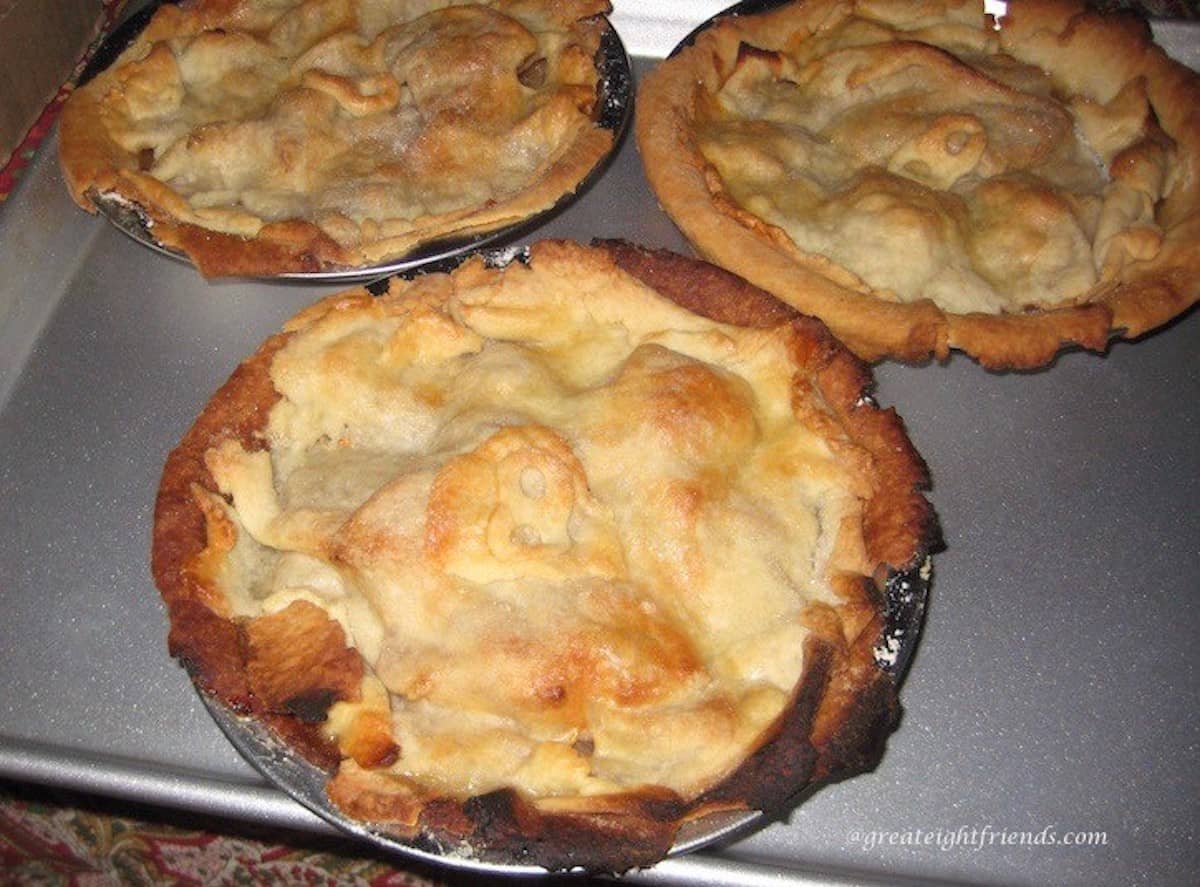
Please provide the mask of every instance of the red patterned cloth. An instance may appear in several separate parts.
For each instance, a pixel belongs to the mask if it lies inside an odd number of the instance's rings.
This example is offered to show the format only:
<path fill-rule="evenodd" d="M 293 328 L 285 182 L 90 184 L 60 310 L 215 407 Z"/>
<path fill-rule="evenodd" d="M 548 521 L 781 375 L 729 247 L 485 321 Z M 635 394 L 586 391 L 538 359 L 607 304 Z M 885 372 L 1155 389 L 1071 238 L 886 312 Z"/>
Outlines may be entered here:
<path fill-rule="evenodd" d="M 53 885 L 80 887 L 163 885 L 206 887 L 210 885 L 317 885 L 361 887 L 435 887 L 434 875 L 419 874 L 407 862 L 402 870 L 381 857 L 364 856 L 362 846 L 343 839 L 289 833 L 228 823 L 215 824 L 181 813 L 169 824 L 161 814 L 147 808 L 131 813 L 130 805 L 57 791 L 0 783 L 0 884 L 13 887 Z"/>

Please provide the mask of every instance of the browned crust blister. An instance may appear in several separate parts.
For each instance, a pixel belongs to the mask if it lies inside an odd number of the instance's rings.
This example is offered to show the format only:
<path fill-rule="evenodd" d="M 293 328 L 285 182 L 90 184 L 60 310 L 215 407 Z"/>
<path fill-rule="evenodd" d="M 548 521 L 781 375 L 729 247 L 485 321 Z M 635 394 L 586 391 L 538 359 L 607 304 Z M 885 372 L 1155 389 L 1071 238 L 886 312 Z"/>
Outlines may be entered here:
<path fill-rule="evenodd" d="M 804 674 L 788 707 L 741 766 L 697 798 L 687 800 L 666 789 L 647 788 L 615 796 L 558 800 L 550 806 L 507 789 L 467 799 L 390 793 L 388 779 L 366 767 L 343 765 L 329 787 L 334 808 L 424 851 L 471 854 L 477 860 L 504 865 L 534 865 L 556 870 L 620 871 L 653 863 L 667 855 L 683 823 L 717 810 L 761 810 L 776 814 L 803 789 L 874 767 L 898 718 L 897 681 L 877 664 L 873 653 L 883 627 L 882 584 L 888 572 L 916 567 L 927 555 L 935 528 L 932 512 L 921 491 L 927 487 L 927 473 L 894 412 L 880 410 L 865 396 L 871 374 L 823 326 L 716 266 L 661 251 L 649 251 L 623 242 L 600 241 L 590 252 L 692 311 L 726 323 L 762 327 L 790 324 L 795 330 L 795 399 L 808 401 L 831 435 L 868 454 L 863 469 L 872 490 L 862 528 L 869 560 L 878 565 L 876 577 L 834 577 L 845 605 L 813 615 Z M 155 511 L 153 571 L 171 618 L 170 649 L 188 668 L 199 689 L 235 711 L 261 719 L 306 758 L 333 773 L 339 770 L 339 751 L 321 733 L 320 715 L 336 700 L 355 698 L 357 677 L 337 625 L 304 607 L 249 621 L 229 617 L 214 577 L 205 573 L 206 553 L 224 543 L 212 537 L 221 523 L 205 514 L 204 497 L 219 495 L 204 454 L 227 439 L 261 450 L 268 413 L 279 397 L 269 375 L 272 359 L 294 333 L 286 332 L 267 340 L 215 395 L 166 462 Z M 289 331 L 340 302 L 370 298 L 360 290 L 328 298 L 288 325 Z M 533 247 L 531 263 L 579 247 L 548 243 Z"/>
<path fill-rule="evenodd" d="M 824 257 L 800 251 L 787 234 L 737 205 L 701 152 L 692 128 L 699 100 L 719 89 L 736 58 L 750 46 L 780 47 L 803 39 L 860 6 L 851 0 L 810 0 L 767 13 L 720 19 L 690 45 L 652 71 L 639 89 L 636 132 L 649 182 L 669 215 L 703 257 L 733 270 L 806 313 L 822 318 L 840 340 L 866 361 L 892 358 L 913 363 L 947 359 L 953 349 L 965 352 L 991 369 L 1034 368 L 1049 364 L 1062 349 L 1073 346 L 1103 352 L 1113 337 L 1137 338 L 1186 311 L 1200 299 L 1200 78 L 1154 45 L 1145 22 L 1128 15 L 1101 15 L 1072 0 L 1018 0 L 1009 4 L 999 32 L 1001 49 L 1019 60 L 1049 70 L 1057 88 L 1107 103 L 1127 84 L 1144 85 L 1152 115 L 1145 140 L 1114 158 L 1107 175 L 1139 186 L 1159 175 L 1168 158 L 1174 165 L 1154 218 L 1161 234 L 1131 227 L 1119 248 L 1111 249 L 1099 283 L 1069 303 L 1011 313 L 952 313 L 925 299 L 905 303 L 879 294 L 859 278 Z"/>

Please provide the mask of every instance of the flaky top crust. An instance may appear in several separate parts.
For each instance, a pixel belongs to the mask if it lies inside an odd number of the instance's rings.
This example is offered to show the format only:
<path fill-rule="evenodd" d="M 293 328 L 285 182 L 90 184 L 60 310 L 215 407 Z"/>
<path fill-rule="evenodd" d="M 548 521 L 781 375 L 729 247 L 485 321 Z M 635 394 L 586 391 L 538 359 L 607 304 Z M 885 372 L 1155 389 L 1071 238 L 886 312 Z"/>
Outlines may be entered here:
<path fill-rule="evenodd" d="M 1200 79 L 1153 44 L 1145 23 L 1124 15 L 1100 15 L 1075 2 L 1012 1 L 997 30 L 977 3 L 953 1 L 917 4 L 888 0 L 805 0 L 765 14 L 724 18 L 648 75 L 638 93 L 637 139 L 649 181 L 666 211 L 699 252 L 826 323 L 859 357 L 919 362 L 961 349 L 989 368 L 1031 368 L 1047 364 L 1067 345 L 1102 351 L 1113 336 L 1136 338 L 1179 315 L 1200 297 Z M 862 164 L 851 177 L 831 161 L 831 149 Z M 736 129 L 730 103 L 746 114 Z M 727 121 L 716 135 L 707 121 Z M 805 99 L 778 99 L 789 90 Z M 803 139 L 785 133 L 803 127 Z M 1088 171 L 1089 151 L 1099 164 Z"/>
<path fill-rule="evenodd" d="M 548 241 L 534 246 L 528 264 L 491 270 L 475 259 L 450 276 L 432 275 L 412 284 L 397 281 L 378 304 L 362 289 L 330 297 L 302 313 L 237 369 L 167 459 L 155 509 L 153 572 L 171 618 L 170 649 L 188 667 L 199 688 L 234 710 L 262 719 L 307 759 L 331 770 L 330 798 L 337 810 L 416 845 L 466 851 L 487 862 L 616 871 L 652 863 L 667 853 L 682 823 L 716 810 L 777 810 L 805 787 L 874 766 L 898 714 L 896 683 L 874 659 L 884 617 L 879 590 L 888 573 L 921 564 L 932 542 L 934 518 L 922 494 L 926 472 L 896 416 L 864 398 L 870 373 L 819 324 L 715 266 L 614 241 L 588 247 Z M 663 298 L 696 316 L 727 323 L 726 334 L 757 344 L 744 354 L 752 363 L 763 342 L 787 341 L 793 418 L 829 446 L 857 501 L 832 532 L 825 600 L 803 608 L 803 669 L 778 713 L 744 749 L 739 763 L 700 785 L 674 774 L 675 788 L 647 782 L 585 794 L 496 786 L 477 793 L 430 786 L 416 793 L 394 776 L 406 755 L 419 753 L 393 711 L 397 731 L 391 730 L 373 673 L 397 688 L 395 672 L 355 644 L 368 644 L 308 593 L 277 609 L 243 612 L 242 590 L 230 585 L 243 569 L 242 534 L 279 540 L 282 529 L 259 526 L 242 471 L 252 471 L 262 453 L 279 463 L 293 458 L 272 436 L 286 409 L 278 386 L 300 392 L 304 370 L 294 359 L 321 324 L 350 322 L 361 312 L 407 310 L 406 299 L 437 306 L 446 297 L 469 317 L 472 306 L 506 330 L 500 352 L 525 336 L 533 344 L 578 334 L 573 327 L 523 320 L 516 304 L 494 295 L 506 275 L 533 275 L 579 293 L 577 310 L 611 320 L 613 305 L 654 305 L 645 298 Z M 576 593 L 610 601 L 607 618 L 622 619 L 619 598 L 605 598 L 602 575 L 613 562 L 602 528 L 605 511 L 593 502 L 605 485 L 570 490 L 554 467 L 572 464 L 571 449 L 584 446 L 509 418 L 473 452 L 445 463 L 432 487 L 422 555 L 454 572 L 508 588 L 508 564 L 520 563 L 530 595 L 545 582 L 583 570 L 589 577 Z M 471 511 L 487 489 L 471 480 L 500 447 L 502 454 L 555 453 L 542 467 L 534 496 L 553 512 L 560 492 L 574 502 L 573 545 L 530 561 L 518 553 L 500 563 L 479 549 L 468 524 L 452 517 Z M 659 622 L 656 606 L 645 601 L 637 612 L 639 644 L 659 645 L 642 676 L 606 689 L 603 679 L 589 678 L 598 697 L 634 711 L 691 674 L 704 638 L 675 642 L 676 621 Z M 406 521 L 383 491 L 366 502 L 342 529 L 335 561 L 371 582 L 369 557 L 389 558 L 372 511 L 388 514 L 388 526 Z M 534 703 L 528 722 L 556 729 L 581 717 L 570 682 L 504 705 Z M 386 353 L 417 344 L 416 361 L 433 360 L 444 343 L 430 328 L 422 339 L 396 338 Z M 505 651 L 490 649 L 476 666 L 496 675 L 492 693 L 507 700 Z M 413 698 L 437 699 L 437 676 L 423 676 Z M 701 428 L 685 415 L 662 415 L 672 428 Z M 554 527 L 529 513 L 521 519 L 548 538 Z M 681 438 L 680 446 L 702 452 L 711 442 Z M 687 370 L 671 384 L 689 385 L 700 376 Z M 400 608 L 398 620 L 426 618 Z M 680 720 L 677 735 L 687 737 L 690 721 Z M 529 545 L 521 526 L 510 539 Z M 532 647 L 519 660 L 537 663 Z M 493 544 L 509 546 L 507 529 Z M 489 525 L 510 512 L 498 507 Z M 655 346 L 645 360 L 663 357 Z M 435 314 L 420 322 L 442 324 Z"/>
<path fill-rule="evenodd" d="M 60 123 L 60 162 L 73 199 L 87 211 L 134 212 L 157 243 L 188 256 L 206 276 L 253 276 L 359 269 L 404 257 L 425 244 L 488 233 L 546 211 L 579 186 L 613 146 L 613 132 L 599 125 L 597 54 L 609 6 L 606 0 L 535 3 L 500 0 L 452 5 L 435 0 L 398 4 L 374 0 L 304 0 L 267 4 L 247 0 L 199 0 L 162 6 L 116 62 L 71 94 Z"/>

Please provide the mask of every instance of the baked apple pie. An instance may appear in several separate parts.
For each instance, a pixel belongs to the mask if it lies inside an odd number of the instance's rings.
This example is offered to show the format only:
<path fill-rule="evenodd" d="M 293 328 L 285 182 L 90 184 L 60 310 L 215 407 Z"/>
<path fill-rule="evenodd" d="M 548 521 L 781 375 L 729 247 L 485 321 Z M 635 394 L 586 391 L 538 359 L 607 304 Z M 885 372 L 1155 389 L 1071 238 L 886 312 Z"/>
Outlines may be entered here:
<path fill-rule="evenodd" d="M 156 505 L 152 570 L 170 612 L 170 647 L 206 695 L 271 727 L 297 754 L 327 770 L 330 810 L 414 846 L 502 865 L 617 871 L 652 863 L 669 851 L 682 825 L 721 810 L 777 810 L 804 787 L 874 766 L 898 713 L 894 639 L 883 635 L 888 585 L 924 582 L 933 527 L 924 469 L 896 416 L 864 396 L 870 374 L 822 326 L 713 265 L 611 241 L 590 247 L 548 240 L 501 268 L 474 257 L 454 271 L 393 280 L 382 297 L 357 288 L 305 309 L 234 372 L 167 460 Z"/>
<path fill-rule="evenodd" d="M 650 74 L 640 88 L 637 136 L 649 180 L 663 206 L 699 252 L 828 324 L 861 357 L 921 361 L 960 348 L 991 368 L 1045 365 L 1068 343 L 1102 351 L 1112 336 L 1137 337 L 1177 315 L 1200 298 L 1200 77 L 1163 54 L 1140 19 L 1089 12 L 1079 2 L 1014 0 L 998 22 L 969 0 L 804 0 L 762 14 L 723 16 Z"/>
<path fill-rule="evenodd" d="M 162 6 L 116 62 L 72 94 L 61 115 L 60 161 L 73 198 L 85 209 L 135 213 L 154 243 L 187 255 L 206 276 L 322 272 L 375 266 L 447 238 L 466 238 L 520 223 L 573 193 L 613 147 L 614 126 L 601 125 L 599 49 L 603 37 L 615 39 L 604 18 L 608 0 L 470 2 L 452 5 L 437 0 L 397 3 L 380 0 L 199 0 Z"/>

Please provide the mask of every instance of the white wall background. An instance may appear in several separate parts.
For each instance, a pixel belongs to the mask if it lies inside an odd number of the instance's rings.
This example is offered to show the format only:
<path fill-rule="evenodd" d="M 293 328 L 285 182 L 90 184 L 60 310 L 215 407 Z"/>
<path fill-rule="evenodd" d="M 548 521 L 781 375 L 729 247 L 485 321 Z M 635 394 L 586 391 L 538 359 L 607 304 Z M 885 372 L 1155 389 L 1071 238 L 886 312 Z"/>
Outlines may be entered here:
<path fill-rule="evenodd" d="M 733 5 L 736 0 L 611 0 L 614 9 L 610 19 L 619 33 L 629 55 L 664 56 L 697 25 L 721 10 Z"/>
<path fill-rule="evenodd" d="M 618 30 L 629 54 L 645 56 L 664 56 L 696 26 L 718 12 L 734 4 L 737 0 L 610 0 L 614 6 L 610 19 Z M 1005 4 L 1000 0 L 984 0 L 985 9 L 994 14 L 1002 14 Z"/>

